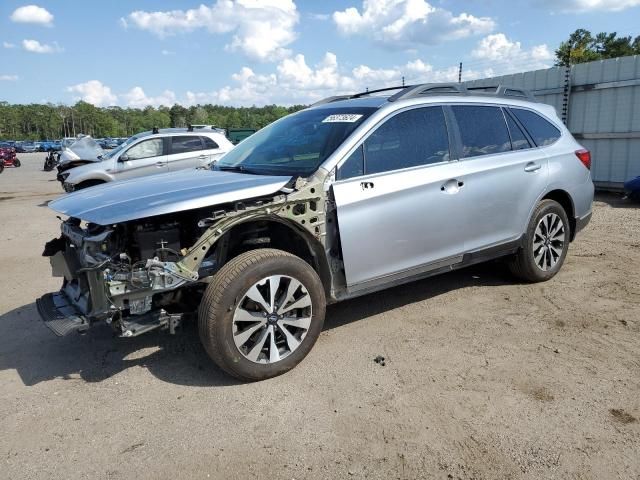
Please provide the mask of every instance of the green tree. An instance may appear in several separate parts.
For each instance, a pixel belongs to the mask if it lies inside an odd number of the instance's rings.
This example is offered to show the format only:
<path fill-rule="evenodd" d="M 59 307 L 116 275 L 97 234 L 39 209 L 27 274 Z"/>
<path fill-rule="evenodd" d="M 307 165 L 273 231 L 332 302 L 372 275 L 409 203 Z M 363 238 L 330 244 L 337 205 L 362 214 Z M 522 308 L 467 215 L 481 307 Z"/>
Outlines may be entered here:
<path fill-rule="evenodd" d="M 603 32 L 593 36 L 591 32 L 585 29 L 578 29 L 570 35 L 568 40 L 561 43 L 555 52 L 556 58 L 556 65 L 572 65 L 592 61 L 623 56 L 640 54 L 640 36 L 636 36 L 634 40 L 631 36 L 623 37 L 618 37 L 616 32 L 609 33 Z"/>

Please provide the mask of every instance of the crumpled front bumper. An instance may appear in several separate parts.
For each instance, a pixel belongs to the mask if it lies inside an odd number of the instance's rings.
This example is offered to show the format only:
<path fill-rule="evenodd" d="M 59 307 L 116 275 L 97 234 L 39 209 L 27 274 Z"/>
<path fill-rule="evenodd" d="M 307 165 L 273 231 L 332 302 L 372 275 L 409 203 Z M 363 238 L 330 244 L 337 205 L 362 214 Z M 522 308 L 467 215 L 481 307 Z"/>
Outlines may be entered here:
<path fill-rule="evenodd" d="M 81 314 L 67 297 L 65 293 L 61 291 L 59 292 L 46 294 L 36 300 L 37 309 L 46 326 L 52 330 L 57 336 L 64 336 L 73 332 L 78 332 L 82 333 L 88 329 L 90 325 L 89 321 Z"/>

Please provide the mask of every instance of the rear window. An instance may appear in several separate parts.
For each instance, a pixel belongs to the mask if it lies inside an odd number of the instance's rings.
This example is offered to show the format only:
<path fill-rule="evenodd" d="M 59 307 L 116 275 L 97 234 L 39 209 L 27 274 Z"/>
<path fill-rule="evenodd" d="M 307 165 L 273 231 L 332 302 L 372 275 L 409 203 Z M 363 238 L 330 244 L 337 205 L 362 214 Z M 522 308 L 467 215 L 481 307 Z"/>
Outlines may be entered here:
<path fill-rule="evenodd" d="M 541 116 L 531 111 L 517 108 L 511 108 L 511 110 L 516 117 L 522 124 L 538 147 L 551 144 L 558 140 L 561 134 L 560 130 Z"/>
<path fill-rule="evenodd" d="M 184 153 L 203 150 L 202 143 L 199 136 L 175 136 L 171 138 L 172 143 L 171 152 L 174 154 Z"/>
<path fill-rule="evenodd" d="M 502 112 L 499 107 L 455 105 L 451 107 L 454 113 L 460 132 L 462 147 L 462 158 L 499 153 L 511 150 L 511 142 Z"/>

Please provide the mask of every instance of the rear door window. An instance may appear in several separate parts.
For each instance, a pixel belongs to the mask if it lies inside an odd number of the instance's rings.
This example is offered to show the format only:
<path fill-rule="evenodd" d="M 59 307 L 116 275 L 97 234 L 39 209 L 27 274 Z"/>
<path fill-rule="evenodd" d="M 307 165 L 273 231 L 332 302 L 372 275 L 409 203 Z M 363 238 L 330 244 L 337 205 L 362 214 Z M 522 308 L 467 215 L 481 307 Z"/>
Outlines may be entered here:
<path fill-rule="evenodd" d="M 171 153 L 174 154 L 186 153 L 190 152 L 199 151 L 203 149 L 202 141 L 199 136 L 175 136 L 171 138 Z"/>
<path fill-rule="evenodd" d="M 538 114 L 528 110 L 514 108 L 510 108 L 511 111 L 522 124 L 538 147 L 549 145 L 553 143 L 559 139 L 561 134 L 560 130 L 551 123 Z"/>
<path fill-rule="evenodd" d="M 450 158 L 448 137 L 444 114 L 442 107 L 437 106 L 409 110 L 398 114 L 389 119 L 364 141 L 364 170 L 366 174 L 370 174 L 396 170 L 446 161 Z"/>
<path fill-rule="evenodd" d="M 517 150 L 527 149 L 532 147 L 529 141 L 524 133 L 508 112 L 505 112 L 505 118 L 507 122 L 508 127 L 511 139 L 512 149 Z"/>
<path fill-rule="evenodd" d="M 451 107 L 455 116 L 460 132 L 463 158 L 506 152 L 511 150 L 511 142 L 502 111 L 498 107 L 488 106 L 455 105 Z"/>

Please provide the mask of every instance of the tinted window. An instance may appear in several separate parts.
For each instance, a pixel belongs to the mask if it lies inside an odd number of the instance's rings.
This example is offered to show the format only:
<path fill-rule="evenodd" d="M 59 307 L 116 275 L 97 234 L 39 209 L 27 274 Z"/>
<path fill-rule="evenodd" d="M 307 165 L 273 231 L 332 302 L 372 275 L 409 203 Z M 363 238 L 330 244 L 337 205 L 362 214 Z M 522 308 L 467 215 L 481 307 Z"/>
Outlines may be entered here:
<path fill-rule="evenodd" d="M 449 145 L 446 126 L 442 107 L 429 107 L 409 110 L 396 115 L 388 120 L 371 135 L 367 139 L 364 143 L 365 172 L 368 174 L 396 170 L 421 165 L 425 165 L 449 160 Z"/>
<path fill-rule="evenodd" d="M 204 149 L 215 149 L 219 148 L 218 144 L 215 141 L 208 137 L 205 136 L 201 138 L 204 144 Z"/>
<path fill-rule="evenodd" d="M 171 137 L 172 145 L 171 152 L 174 154 L 184 153 L 202 150 L 202 143 L 199 136 L 175 136 Z"/>
<path fill-rule="evenodd" d="M 512 108 L 511 110 L 522 124 L 529 134 L 533 139 L 537 146 L 544 146 L 555 142 L 560 136 L 560 130 L 539 115 L 533 112 L 527 110 Z"/>
<path fill-rule="evenodd" d="M 532 147 L 526 136 L 521 129 L 508 113 L 505 116 L 510 134 L 511 138 L 512 148 L 514 150 L 527 149 Z"/>
<path fill-rule="evenodd" d="M 151 139 L 142 141 L 127 150 L 126 154 L 129 160 L 136 160 L 163 155 L 163 140 L 160 138 Z"/>
<path fill-rule="evenodd" d="M 338 179 L 345 179 L 364 175 L 364 162 L 363 147 L 361 144 L 349 157 L 341 166 L 338 171 Z"/>
<path fill-rule="evenodd" d="M 511 143 L 502 112 L 499 108 L 487 106 L 452 106 L 460 131 L 463 150 L 462 158 L 498 153 L 511 150 Z"/>

